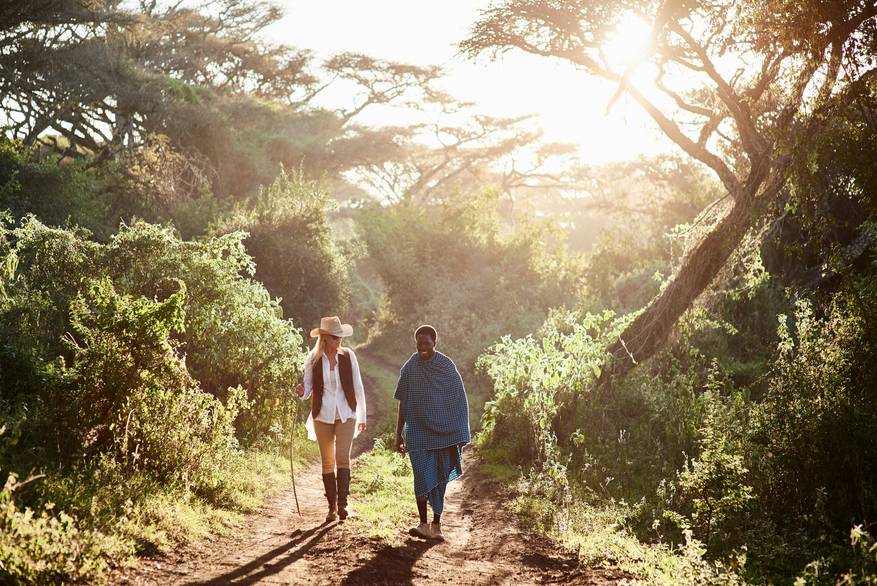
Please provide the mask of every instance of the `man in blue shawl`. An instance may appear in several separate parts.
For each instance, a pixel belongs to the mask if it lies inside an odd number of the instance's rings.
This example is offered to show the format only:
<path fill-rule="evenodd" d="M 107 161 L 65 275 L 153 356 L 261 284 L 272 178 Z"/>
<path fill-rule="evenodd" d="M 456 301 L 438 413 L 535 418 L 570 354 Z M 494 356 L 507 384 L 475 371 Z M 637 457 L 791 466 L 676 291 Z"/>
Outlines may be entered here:
<path fill-rule="evenodd" d="M 421 524 L 409 530 L 410 535 L 424 539 L 444 540 L 441 525 L 441 518 L 447 484 L 462 475 L 461 449 L 470 439 L 467 398 L 460 375 L 451 359 L 435 350 L 437 331 L 431 326 L 425 325 L 416 329 L 415 336 L 417 352 L 408 360 L 401 370 L 394 397 L 400 401 L 397 420 L 396 447 L 403 456 L 408 453 L 414 474 L 414 489 Z M 434 516 L 432 524 L 427 523 L 427 501 L 431 506 Z"/>

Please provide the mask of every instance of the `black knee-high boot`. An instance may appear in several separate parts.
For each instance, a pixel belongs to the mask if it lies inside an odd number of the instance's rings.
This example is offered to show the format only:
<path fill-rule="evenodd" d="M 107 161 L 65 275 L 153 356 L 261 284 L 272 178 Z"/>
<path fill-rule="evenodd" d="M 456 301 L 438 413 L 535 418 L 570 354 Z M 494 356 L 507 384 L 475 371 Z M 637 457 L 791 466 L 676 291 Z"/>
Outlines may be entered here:
<path fill-rule="evenodd" d="M 338 509 L 336 500 L 337 496 L 335 473 L 324 473 L 322 476 L 326 497 L 328 502 L 329 510 L 325 520 L 328 522 L 334 522 L 337 518 Z"/>
<path fill-rule="evenodd" d="M 348 515 L 348 510 L 347 497 L 349 493 L 350 477 L 350 468 L 339 468 L 337 471 L 337 487 L 338 509 L 338 515 L 340 520 L 345 520 Z"/>

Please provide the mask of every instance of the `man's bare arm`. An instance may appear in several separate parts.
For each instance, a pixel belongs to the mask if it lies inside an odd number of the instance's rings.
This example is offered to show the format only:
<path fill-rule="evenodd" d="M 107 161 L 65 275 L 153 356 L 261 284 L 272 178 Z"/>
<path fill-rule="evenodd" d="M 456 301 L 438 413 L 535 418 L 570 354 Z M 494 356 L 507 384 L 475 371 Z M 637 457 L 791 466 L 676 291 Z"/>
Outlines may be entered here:
<path fill-rule="evenodd" d="M 406 451 L 403 434 L 404 428 L 405 420 L 402 408 L 402 404 L 400 401 L 398 410 L 397 421 L 396 439 L 395 442 L 396 448 L 403 457 L 406 455 Z"/>

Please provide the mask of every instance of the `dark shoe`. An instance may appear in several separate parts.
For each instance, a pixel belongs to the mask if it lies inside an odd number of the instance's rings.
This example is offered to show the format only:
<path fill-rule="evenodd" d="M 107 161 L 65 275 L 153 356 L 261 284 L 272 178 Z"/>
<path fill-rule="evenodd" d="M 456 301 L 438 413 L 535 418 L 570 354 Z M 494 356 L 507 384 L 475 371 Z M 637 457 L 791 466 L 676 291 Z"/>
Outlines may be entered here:
<path fill-rule="evenodd" d="M 322 475 L 326 498 L 327 498 L 329 509 L 326 519 L 327 522 L 334 522 L 338 517 L 336 482 L 335 473 L 327 473 Z"/>
<path fill-rule="evenodd" d="M 344 520 L 349 516 L 347 498 L 349 493 L 350 477 L 350 469 L 340 468 L 337 471 L 337 491 L 338 515 L 340 520 Z"/>

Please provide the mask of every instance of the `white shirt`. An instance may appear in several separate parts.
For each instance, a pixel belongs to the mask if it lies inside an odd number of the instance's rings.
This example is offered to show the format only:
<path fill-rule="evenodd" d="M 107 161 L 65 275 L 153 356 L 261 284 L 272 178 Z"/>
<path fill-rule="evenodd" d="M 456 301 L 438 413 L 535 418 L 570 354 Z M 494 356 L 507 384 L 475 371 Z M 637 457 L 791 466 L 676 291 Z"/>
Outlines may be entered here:
<path fill-rule="evenodd" d="M 360 371 L 355 353 L 350 348 L 340 348 L 339 353 L 345 353 L 350 357 L 354 387 L 354 393 L 357 405 L 355 412 L 350 408 L 343 391 L 340 380 L 340 367 L 337 361 L 334 369 L 331 369 L 328 357 L 324 354 L 321 358 L 321 363 L 323 374 L 323 392 L 321 409 L 315 420 L 332 425 L 338 419 L 344 422 L 351 418 L 355 418 L 358 423 L 366 424 L 366 403 Z M 305 400 L 311 397 L 313 389 L 313 370 L 311 356 L 309 355 L 305 365 L 304 380 L 304 393 L 300 399 Z M 316 436 L 313 430 L 313 414 L 311 413 L 306 424 L 310 439 L 316 440 Z M 357 426 L 354 437 L 359 433 Z"/>

